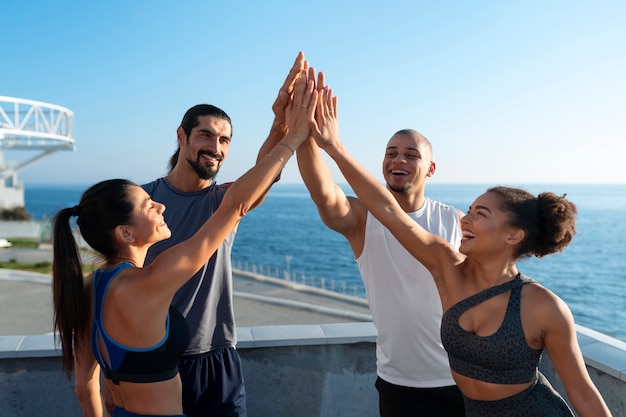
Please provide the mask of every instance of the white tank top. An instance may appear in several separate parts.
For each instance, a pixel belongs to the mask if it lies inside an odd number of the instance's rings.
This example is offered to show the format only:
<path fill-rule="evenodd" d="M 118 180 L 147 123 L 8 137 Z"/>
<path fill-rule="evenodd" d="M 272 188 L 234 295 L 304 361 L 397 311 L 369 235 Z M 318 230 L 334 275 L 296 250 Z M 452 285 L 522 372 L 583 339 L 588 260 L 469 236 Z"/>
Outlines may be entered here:
<path fill-rule="evenodd" d="M 454 385 L 447 356 L 440 339 L 440 331 L 442 312 L 441 302 L 431 274 L 423 265 L 414 258 L 372 214 L 368 213 L 366 224 L 364 247 L 361 255 L 356 261 L 363 279 L 373 320 L 378 332 L 377 343 L 377 375 L 391 384 L 409 387 L 428 388 Z M 421 210 L 407 214 L 425 229 L 450 241 L 455 248 L 459 248 L 461 236 L 458 209 L 427 198 Z"/>

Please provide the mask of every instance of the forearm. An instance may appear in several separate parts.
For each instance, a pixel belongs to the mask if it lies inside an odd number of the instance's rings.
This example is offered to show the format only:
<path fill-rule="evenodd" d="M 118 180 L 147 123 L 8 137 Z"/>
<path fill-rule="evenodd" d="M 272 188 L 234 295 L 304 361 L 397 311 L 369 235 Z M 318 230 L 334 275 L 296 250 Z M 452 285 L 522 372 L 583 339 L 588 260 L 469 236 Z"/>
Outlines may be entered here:
<path fill-rule="evenodd" d="M 102 401 L 100 391 L 100 369 L 91 350 L 89 340 L 90 331 L 85 331 L 79 343 L 76 345 L 74 353 L 75 387 L 75 392 L 85 417 L 102 417 L 104 414 Z"/>
<path fill-rule="evenodd" d="M 343 175 L 359 198 L 369 211 L 378 216 L 388 216 L 390 212 L 397 211 L 399 207 L 396 201 L 383 185 L 374 178 L 368 171 L 363 168 L 345 148 L 343 143 L 323 144 L 323 148 L 327 153 L 335 162 Z"/>
<path fill-rule="evenodd" d="M 92 387 L 85 387 L 81 388 L 77 387 L 75 391 L 77 397 L 84 415 L 86 417 L 103 417 L 104 415 L 102 400 L 100 394 L 99 389 L 92 389 Z"/>
<path fill-rule="evenodd" d="M 578 416 L 583 417 L 611 417 L 612 415 L 610 411 L 598 392 L 597 395 L 593 395 L 592 397 L 582 401 L 573 401 L 573 405 L 576 412 Z"/>
<path fill-rule="evenodd" d="M 151 287 L 158 288 L 159 292 L 158 296 L 170 301 L 175 292 L 198 270 L 215 251 L 242 218 L 254 208 L 260 197 L 264 195 L 291 155 L 291 151 L 285 146 L 276 146 L 253 167 L 231 184 L 218 208 L 205 222 L 192 237 L 174 246 L 163 252 L 146 268 L 153 277 L 149 280 Z"/>
<path fill-rule="evenodd" d="M 288 130 L 288 126 L 283 122 L 279 122 L 277 118 L 275 118 L 271 127 L 269 135 L 260 148 L 257 156 L 256 163 L 259 163 L 285 136 Z M 269 185 L 265 192 L 261 194 L 253 204 L 252 208 L 259 206 L 265 199 L 269 190 Z M 274 178 L 270 186 L 280 180 L 282 169 Z"/>
<path fill-rule="evenodd" d="M 332 174 L 317 145 L 312 139 L 308 139 L 297 149 L 297 160 L 300 173 L 303 180 L 310 194 L 312 199 L 320 209 L 332 204 L 336 194 L 336 185 L 333 180 Z"/>
<path fill-rule="evenodd" d="M 261 146 L 258 153 L 256 162 L 258 162 L 269 152 L 270 152 L 279 141 L 284 138 L 288 130 L 286 123 L 278 121 L 276 117 L 273 122 L 268 136 L 264 142 Z"/>
<path fill-rule="evenodd" d="M 222 204 L 227 203 L 242 217 L 254 207 L 259 199 L 266 194 L 267 191 L 293 154 L 292 151 L 298 144 L 291 140 L 289 135 L 284 138 L 283 145 L 277 145 L 271 148 L 261 157 L 256 165 L 245 173 L 229 187 Z"/>

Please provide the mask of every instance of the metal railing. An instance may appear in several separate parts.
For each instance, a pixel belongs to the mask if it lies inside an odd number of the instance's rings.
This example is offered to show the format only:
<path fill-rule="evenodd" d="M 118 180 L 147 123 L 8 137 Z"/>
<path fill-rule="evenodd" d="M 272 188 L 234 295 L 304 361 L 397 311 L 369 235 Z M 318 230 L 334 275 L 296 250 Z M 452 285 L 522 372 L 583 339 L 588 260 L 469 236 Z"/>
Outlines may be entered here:
<path fill-rule="evenodd" d="M 362 281 L 350 283 L 345 281 L 330 278 L 318 277 L 297 272 L 292 270 L 252 263 L 245 261 L 237 260 L 233 260 L 232 264 L 235 272 L 240 271 L 261 275 L 281 280 L 288 282 L 334 292 L 344 295 L 357 297 L 365 299 L 365 290 Z"/>

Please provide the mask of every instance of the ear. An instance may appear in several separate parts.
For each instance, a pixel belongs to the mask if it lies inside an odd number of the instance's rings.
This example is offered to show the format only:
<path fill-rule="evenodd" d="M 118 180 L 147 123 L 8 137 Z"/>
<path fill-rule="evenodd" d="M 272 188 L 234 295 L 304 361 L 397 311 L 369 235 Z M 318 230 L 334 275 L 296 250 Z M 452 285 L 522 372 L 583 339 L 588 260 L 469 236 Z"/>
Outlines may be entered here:
<path fill-rule="evenodd" d="M 433 161 L 431 161 L 429 166 L 428 171 L 426 176 L 429 177 L 433 176 L 436 170 L 436 163 Z"/>
<path fill-rule="evenodd" d="M 512 229 L 507 236 L 506 241 L 508 244 L 512 245 L 516 245 L 522 242 L 525 237 L 525 232 L 523 229 L 515 228 L 517 229 Z"/>
<path fill-rule="evenodd" d="M 126 225 L 118 225 L 115 229 L 114 235 L 116 240 L 121 243 L 127 244 L 131 244 L 135 242 L 135 238 L 130 227 Z"/>
<path fill-rule="evenodd" d="M 182 147 L 186 142 L 186 136 L 184 131 L 182 127 L 180 125 L 177 129 L 177 140 L 179 147 Z"/>

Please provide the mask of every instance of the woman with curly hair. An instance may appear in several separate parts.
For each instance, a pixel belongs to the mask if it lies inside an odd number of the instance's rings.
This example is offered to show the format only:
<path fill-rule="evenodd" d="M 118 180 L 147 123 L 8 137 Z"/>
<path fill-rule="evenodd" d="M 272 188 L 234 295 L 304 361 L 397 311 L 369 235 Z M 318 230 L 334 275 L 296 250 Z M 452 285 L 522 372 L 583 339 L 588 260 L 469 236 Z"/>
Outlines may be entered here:
<path fill-rule="evenodd" d="M 445 240 L 424 230 L 403 211 L 394 197 L 351 156 L 339 139 L 337 119 L 337 100 L 328 88 L 319 97 L 315 117 L 311 123 L 316 142 L 336 163 L 358 197 L 366 207 L 432 274 L 440 296 L 444 313 L 441 328 L 441 337 L 448 354 L 453 376 L 463 394 L 467 417 L 516 416 L 551 417 L 574 416 L 568 405 L 538 370 L 542 352 L 546 351 L 563 383 L 570 402 L 579 416 L 610 416 L 610 411 L 589 376 L 577 340 L 573 317 L 565 302 L 552 292 L 520 272 L 516 264 L 517 259 L 533 256 L 540 257 L 561 251 L 570 243 L 575 233 L 576 206 L 564 197 L 548 192 L 535 196 L 519 188 L 499 187 L 490 188 L 475 200 L 461 221 L 463 236 L 458 252 Z M 396 158 L 397 172 L 402 173 L 402 158 Z"/>

